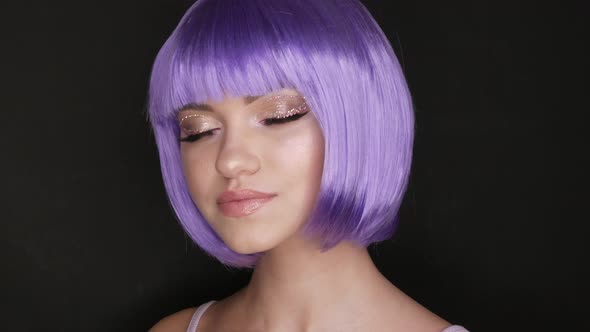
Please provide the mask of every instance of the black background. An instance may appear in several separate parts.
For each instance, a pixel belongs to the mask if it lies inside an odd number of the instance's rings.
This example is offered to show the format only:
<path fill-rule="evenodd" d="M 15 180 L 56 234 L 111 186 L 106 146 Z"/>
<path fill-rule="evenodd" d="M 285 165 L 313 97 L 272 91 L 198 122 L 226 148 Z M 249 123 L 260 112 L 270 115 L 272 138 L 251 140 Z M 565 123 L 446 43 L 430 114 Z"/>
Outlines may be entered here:
<path fill-rule="evenodd" d="M 472 331 L 588 331 L 588 281 L 587 147 L 585 113 L 589 111 L 587 99 L 587 10 L 581 2 L 412 0 L 412 1 L 364 1 L 387 35 L 401 60 L 415 101 L 417 125 L 412 178 L 402 210 L 402 224 L 394 239 L 369 248 L 379 268 L 397 286 L 437 314 Z M 0 326 L 6 331 L 145 331 L 161 318 L 183 308 L 226 297 L 247 284 L 249 272 L 224 267 L 192 244 L 175 220 L 167 202 L 161 178 L 156 147 L 145 115 L 147 83 L 155 55 L 191 2 L 164 0 L 126 1 L 38 1 L 4 2 L 2 29 L 2 100 L 1 138 L 2 210 L 0 226 Z"/>

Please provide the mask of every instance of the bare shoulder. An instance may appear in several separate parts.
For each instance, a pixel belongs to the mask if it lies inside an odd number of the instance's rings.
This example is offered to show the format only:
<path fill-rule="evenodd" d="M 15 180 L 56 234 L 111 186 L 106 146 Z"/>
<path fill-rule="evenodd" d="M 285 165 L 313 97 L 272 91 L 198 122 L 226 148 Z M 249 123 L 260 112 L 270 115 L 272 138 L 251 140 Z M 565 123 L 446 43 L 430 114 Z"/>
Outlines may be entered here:
<path fill-rule="evenodd" d="M 395 288 L 389 301 L 383 302 L 379 313 L 385 320 L 384 331 L 424 331 L 439 332 L 452 325 L 452 324 L 428 309 L 407 295 L 399 289 Z M 382 330 L 380 328 L 375 330 Z M 391 313 L 395 313 L 393 316 Z"/>
<path fill-rule="evenodd" d="M 153 326 L 148 332 L 173 332 L 177 331 L 182 332 L 187 331 L 189 325 L 192 317 L 197 308 L 193 307 L 191 308 L 187 308 L 165 317 Z"/>

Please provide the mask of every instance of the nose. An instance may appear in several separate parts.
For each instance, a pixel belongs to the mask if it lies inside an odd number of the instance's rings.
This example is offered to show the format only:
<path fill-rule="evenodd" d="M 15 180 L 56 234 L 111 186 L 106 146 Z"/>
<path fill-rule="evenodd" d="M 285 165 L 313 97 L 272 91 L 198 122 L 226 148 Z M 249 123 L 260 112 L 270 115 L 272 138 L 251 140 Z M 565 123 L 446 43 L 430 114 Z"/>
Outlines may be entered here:
<path fill-rule="evenodd" d="M 216 168 L 218 172 L 226 178 L 231 179 L 237 179 L 241 176 L 254 174 L 260 169 L 260 160 L 255 151 L 255 147 L 250 140 L 246 139 L 244 136 L 235 132 L 232 134 L 227 134 L 225 137 L 219 152 L 216 162 Z"/>

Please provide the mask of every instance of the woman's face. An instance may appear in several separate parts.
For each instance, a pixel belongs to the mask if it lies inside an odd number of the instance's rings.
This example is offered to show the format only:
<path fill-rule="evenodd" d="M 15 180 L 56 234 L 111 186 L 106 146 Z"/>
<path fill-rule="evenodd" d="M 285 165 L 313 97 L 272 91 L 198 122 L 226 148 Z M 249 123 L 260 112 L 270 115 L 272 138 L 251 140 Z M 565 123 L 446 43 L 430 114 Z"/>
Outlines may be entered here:
<path fill-rule="evenodd" d="M 324 159 L 324 139 L 318 122 L 305 100 L 296 90 L 284 89 L 264 96 L 227 97 L 221 101 L 211 101 L 204 104 L 191 104 L 184 107 L 177 116 L 180 125 L 181 153 L 184 174 L 193 200 L 202 214 L 228 247 L 238 253 L 245 254 L 268 251 L 298 232 L 309 218 L 319 191 Z M 253 199 L 252 193 L 244 190 L 251 190 L 264 194 Z"/>

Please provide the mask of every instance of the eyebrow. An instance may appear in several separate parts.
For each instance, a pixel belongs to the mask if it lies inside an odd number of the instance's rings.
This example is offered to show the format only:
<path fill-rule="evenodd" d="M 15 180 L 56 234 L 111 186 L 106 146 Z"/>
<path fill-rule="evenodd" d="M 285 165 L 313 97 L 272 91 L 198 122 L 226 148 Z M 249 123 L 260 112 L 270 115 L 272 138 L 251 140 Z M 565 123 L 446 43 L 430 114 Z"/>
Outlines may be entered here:
<path fill-rule="evenodd" d="M 214 112 L 213 108 L 209 104 L 203 103 L 188 103 L 179 108 L 176 113 L 177 113 L 188 110 L 192 110 L 205 111 Z M 252 103 L 263 96 L 259 95 L 261 96 L 245 96 L 244 99 L 246 105 L 248 105 Z"/>

